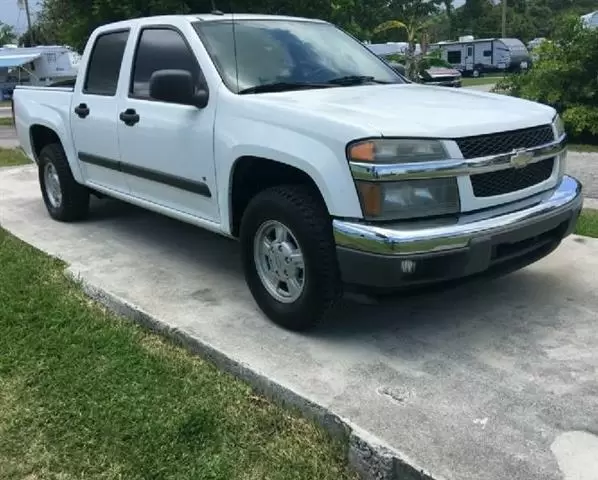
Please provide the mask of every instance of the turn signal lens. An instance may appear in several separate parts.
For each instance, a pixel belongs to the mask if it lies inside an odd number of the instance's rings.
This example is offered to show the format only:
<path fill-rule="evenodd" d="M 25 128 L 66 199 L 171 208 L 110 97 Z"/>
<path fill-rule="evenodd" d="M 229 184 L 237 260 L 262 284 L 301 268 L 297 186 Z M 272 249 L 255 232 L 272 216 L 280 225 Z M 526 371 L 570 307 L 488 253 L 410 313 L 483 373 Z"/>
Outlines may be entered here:
<path fill-rule="evenodd" d="M 350 151 L 349 155 L 351 160 L 366 162 L 373 162 L 375 159 L 375 147 L 374 142 L 362 142 L 354 145 L 350 147 Z"/>
<path fill-rule="evenodd" d="M 382 189 L 380 183 L 362 182 L 358 181 L 356 184 L 362 204 L 362 209 L 365 217 L 379 217 L 382 212 Z"/>
<path fill-rule="evenodd" d="M 348 147 L 348 161 L 363 162 L 388 163 L 405 163 L 444 160 L 449 157 L 441 140 L 421 139 L 405 139 L 378 139 L 354 143 Z"/>

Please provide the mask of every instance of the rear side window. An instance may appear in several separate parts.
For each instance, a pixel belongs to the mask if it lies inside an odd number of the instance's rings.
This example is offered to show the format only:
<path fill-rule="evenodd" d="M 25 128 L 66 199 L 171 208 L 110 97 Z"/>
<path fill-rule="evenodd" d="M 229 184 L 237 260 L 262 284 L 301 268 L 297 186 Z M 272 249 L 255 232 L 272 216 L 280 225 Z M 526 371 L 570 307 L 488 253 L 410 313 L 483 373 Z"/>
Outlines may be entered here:
<path fill-rule="evenodd" d="M 200 76 L 200 69 L 194 54 L 180 33 L 174 30 L 165 28 L 149 28 L 142 31 L 135 56 L 130 93 L 135 98 L 149 99 L 149 83 L 151 75 L 156 71 L 164 69 L 175 69 L 189 71 L 192 75 L 196 85 L 199 86 Z"/>
<path fill-rule="evenodd" d="M 129 33 L 128 30 L 101 34 L 97 39 L 91 53 L 85 82 L 83 92 L 88 94 L 115 96 L 123 57 Z"/>

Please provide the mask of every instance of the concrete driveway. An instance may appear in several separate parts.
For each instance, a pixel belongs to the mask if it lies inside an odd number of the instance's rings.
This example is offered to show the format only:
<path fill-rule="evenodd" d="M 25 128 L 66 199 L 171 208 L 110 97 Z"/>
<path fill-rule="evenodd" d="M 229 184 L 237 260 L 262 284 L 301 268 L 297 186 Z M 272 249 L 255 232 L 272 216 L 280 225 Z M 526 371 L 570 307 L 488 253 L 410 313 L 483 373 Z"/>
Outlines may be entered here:
<path fill-rule="evenodd" d="M 256 308 L 241 277 L 237 244 L 196 228 L 113 201 L 95 202 L 91 220 L 75 225 L 52 222 L 44 211 L 33 167 L 0 170 L 0 224 L 17 236 L 43 250 L 64 259 L 90 285 L 138 307 L 160 321 L 230 359 L 247 378 L 263 375 L 282 389 L 343 420 L 372 441 L 388 448 L 394 474 L 385 478 L 425 478 L 418 476 L 403 477 L 404 462 L 425 470 L 434 479 L 465 480 L 588 480 L 597 478 L 597 438 L 587 432 L 598 432 L 598 241 L 577 237 L 570 238 L 551 256 L 530 268 L 499 280 L 479 282 L 447 291 L 397 299 L 387 304 L 374 306 L 344 302 L 335 319 L 308 335 L 288 333 L 270 324 Z"/>

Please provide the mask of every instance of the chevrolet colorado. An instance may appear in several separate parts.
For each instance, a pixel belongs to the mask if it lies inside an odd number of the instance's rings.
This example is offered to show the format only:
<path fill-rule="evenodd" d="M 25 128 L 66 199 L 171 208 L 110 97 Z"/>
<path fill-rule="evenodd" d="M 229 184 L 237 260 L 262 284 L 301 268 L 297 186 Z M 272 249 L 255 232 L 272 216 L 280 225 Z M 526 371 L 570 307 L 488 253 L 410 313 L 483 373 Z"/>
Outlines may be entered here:
<path fill-rule="evenodd" d="M 518 269 L 548 255 L 573 228 L 582 205 L 581 184 L 565 174 L 566 136 L 560 117 L 548 106 L 502 95 L 408 83 L 357 40 L 325 21 L 280 16 L 211 14 L 141 18 L 101 26 L 91 34 L 73 85 L 15 88 L 13 103 L 16 128 L 23 150 L 38 166 L 42 198 L 51 217 L 59 221 L 78 221 L 88 216 L 90 194 L 107 195 L 240 240 L 245 278 L 255 301 L 271 320 L 289 329 L 308 329 L 325 316 L 347 286 L 384 291 L 454 279 L 506 267 Z"/>

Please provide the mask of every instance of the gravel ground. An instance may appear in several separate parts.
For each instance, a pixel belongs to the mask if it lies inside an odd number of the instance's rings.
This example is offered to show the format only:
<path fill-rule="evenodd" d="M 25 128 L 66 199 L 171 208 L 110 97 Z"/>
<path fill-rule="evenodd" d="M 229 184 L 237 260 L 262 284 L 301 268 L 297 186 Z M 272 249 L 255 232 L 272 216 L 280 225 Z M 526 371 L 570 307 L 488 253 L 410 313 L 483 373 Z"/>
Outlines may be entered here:
<path fill-rule="evenodd" d="M 577 178 L 582 182 L 584 189 L 586 198 L 593 199 L 598 199 L 598 153 L 589 153 L 571 152 L 568 153 L 567 166 L 567 173 Z"/>

